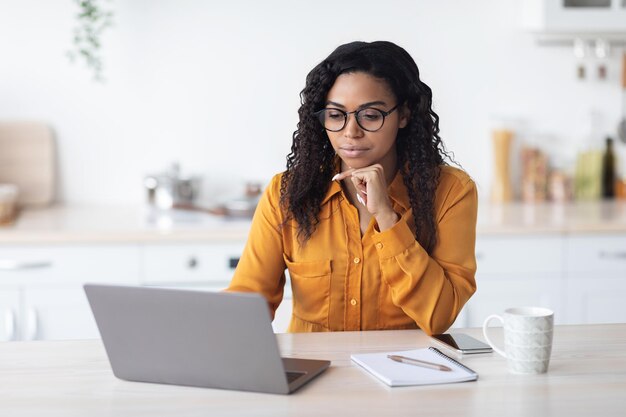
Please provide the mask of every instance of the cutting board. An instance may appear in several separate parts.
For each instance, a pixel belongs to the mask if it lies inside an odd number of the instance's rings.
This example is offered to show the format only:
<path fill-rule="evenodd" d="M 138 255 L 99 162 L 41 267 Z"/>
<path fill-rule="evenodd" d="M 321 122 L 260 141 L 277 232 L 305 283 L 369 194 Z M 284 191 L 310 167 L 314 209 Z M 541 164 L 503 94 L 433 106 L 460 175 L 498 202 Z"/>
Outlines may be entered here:
<path fill-rule="evenodd" d="M 0 183 L 9 183 L 16 184 L 19 188 L 18 205 L 23 206 L 45 206 L 51 204 L 54 200 L 56 176 L 56 156 L 53 133 L 49 126 L 43 123 L 35 122 L 0 122 Z"/>

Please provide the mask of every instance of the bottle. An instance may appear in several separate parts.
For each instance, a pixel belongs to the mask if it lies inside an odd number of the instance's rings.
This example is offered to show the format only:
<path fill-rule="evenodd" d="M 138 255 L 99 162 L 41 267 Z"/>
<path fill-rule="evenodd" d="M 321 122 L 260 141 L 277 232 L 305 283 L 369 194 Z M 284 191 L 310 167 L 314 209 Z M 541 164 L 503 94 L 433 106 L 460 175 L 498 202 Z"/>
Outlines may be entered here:
<path fill-rule="evenodd" d="M 512 185 L 510 177 L 510 153 L 513 137 L 513 132 L 506 129 L 496 129 L 492 131 L 492 138 L 494 149 L 494 162 L 495 173 L 491 193 L 491 200 L 495 203 L 503 203 L 513 199 Z"/>
<path fill-rule="evenodd" d="M 605 198 L 615 198 L 616 165 L 616 160 L 613 148 L 613 139 L 610 137 L 606 137 L 606 147 L 602 161 L 602 196 Z"/>

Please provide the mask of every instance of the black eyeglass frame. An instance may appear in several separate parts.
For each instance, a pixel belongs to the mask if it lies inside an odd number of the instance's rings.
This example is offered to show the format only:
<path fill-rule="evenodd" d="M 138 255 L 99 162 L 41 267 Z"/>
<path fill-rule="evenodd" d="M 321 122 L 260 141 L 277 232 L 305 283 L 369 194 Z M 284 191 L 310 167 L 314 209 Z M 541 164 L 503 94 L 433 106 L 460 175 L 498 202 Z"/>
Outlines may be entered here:
<path fill-rule="evenodd" d="M 366 131 L 371 132 L 375 132 L 380 130 L 384 125 L 385 120 L 387 116 L 394 112 L 400 106 L 397 105 L 390 109 L 391 110 L 386 111 L 373 107 L 367 107 L 357 110 L 351 112 L 347 112 L 343 110 L 334 107 L 330 108 L 324 108 L 318 111 L 314 112 L 314 114 L 324 129 L 328 131 L 334 132 L 338 132 L 342 130 L 346 127 L 349 114 L 354 114 L 357 123 L 360 128 Z M 360 120 L 358 116 L 359 113 L 366 110 L 375 110 L 381 113 L 383 118 L 381 125 L 378 129 L 374 130 L 370 130 L 361 125 Z M 343 114 L 344 118 L 344 122 L 341 128 L 336 130 L 328 129 L 324 124 L 321 118 L 322 114 L 328 110 L 334 110 L 339 112 Z"/>

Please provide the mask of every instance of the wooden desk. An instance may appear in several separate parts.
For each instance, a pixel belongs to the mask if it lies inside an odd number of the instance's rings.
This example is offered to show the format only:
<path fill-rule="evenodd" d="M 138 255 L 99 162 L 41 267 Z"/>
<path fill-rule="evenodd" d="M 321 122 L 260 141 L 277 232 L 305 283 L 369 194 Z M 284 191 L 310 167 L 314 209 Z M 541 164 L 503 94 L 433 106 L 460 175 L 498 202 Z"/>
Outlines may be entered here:
<path fill-rule="evenodd" d="M 556 327 L 553 353 L 549 372 L 543 375 L 525 376 L 509 374 L 504 359 L 494 354 L 465 358 L 461 361 L 481 374 L 477 382 L 433 386 L 389 388 L 349 361 L 350 353 L 410 349 L 430 345 L 429 338 L 420 331 L 394 331 L 311 334 L 279 334 L 278 338 L 284 355 L 332 360 L 332 365 L 325 373 L 291 396 L 285 396 L 129 382 L 116 379 L 112 374 L 100 341 L 12 342 L 0 344 L 0 415 L 5 416 L 227 416 L 396 416 L 541 416 L 626 416 L 626 324 L 561 326 Z M 480 329 L 461 329 L 466 333 L 480 337 Z"/>

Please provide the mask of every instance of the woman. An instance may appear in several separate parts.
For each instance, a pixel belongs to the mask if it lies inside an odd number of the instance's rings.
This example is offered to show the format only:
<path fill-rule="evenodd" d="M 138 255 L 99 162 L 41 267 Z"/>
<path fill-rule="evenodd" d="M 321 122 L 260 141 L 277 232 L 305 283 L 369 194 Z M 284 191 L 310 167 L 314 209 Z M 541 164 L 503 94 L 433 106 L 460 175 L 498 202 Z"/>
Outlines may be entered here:
<path fill-rule="evenodd" d="M 282 301 L 286 267 L 289 271 L 293 295 L 293 312 L 289 332 L 422 328 L 428 334 L 444 332 L 454 321 L 460 310 L 475 290 L 476 263 L 474 254 L 477 199 L 475 184 L 466 173 L 444 163 L 445 152 L 439 134 L 438 117 L 431 108 L 432 96 L 430 88 L 420 80 L 417 65 L 405 50 L 390 42 L 353 42 L 339 47 L 308 74 L 301 96 L 300 118 L 287 161 L 287 171 L 274 177 L 257 207 L 248 241 L 228 290 L 257 292 L 265 296 L 273 313 Z"/>

